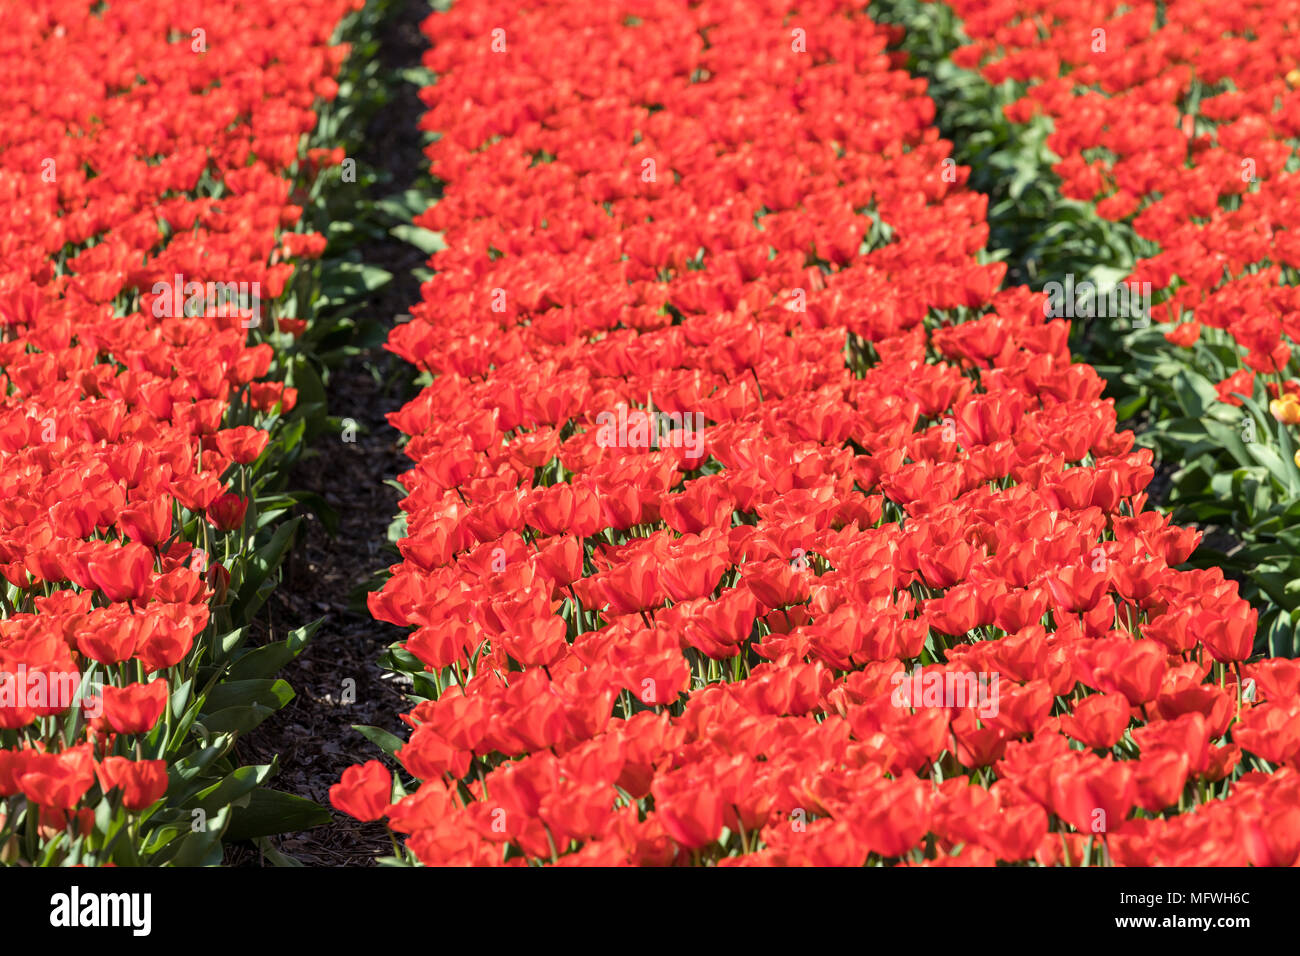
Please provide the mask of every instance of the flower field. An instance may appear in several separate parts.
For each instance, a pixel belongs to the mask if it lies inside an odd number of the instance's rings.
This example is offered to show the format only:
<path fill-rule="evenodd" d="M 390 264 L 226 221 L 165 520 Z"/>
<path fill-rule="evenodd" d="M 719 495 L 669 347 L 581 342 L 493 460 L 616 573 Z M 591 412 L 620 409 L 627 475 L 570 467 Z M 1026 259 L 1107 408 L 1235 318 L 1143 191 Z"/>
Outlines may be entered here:
<path fill-rule="evenodd" d="M 1215 553 L 1213 560 L 1247 576 L 1251 596 L 1271 607 L 1263 622 L 1267 650 L 1296 655 L 1298 626 L 1293 517 L 1297 510 L 1296 425 L 1300 423 L 1300 387 L 1292 357 L 1299 303 L 1292 291 L 1300 262 L 1291 230 L 1296 223 L 1288 198 L 1297 181 L 1292 145 L 1300 129 L 1300 44 L 1291 28 L 1298 11 L 1271 4 L 1209 12 L 1191 5 L 1175 6 L 1158 18 L 1155 4 L 1132 11 L 1108 4 L 1050 7 L 1028 19 L 1010 8 L 953 4 L 972 39 L 952 59 L 1013 90 L 1003 110 L 1016 123 L 1040 114 L 1050 118 L 1053 132 L 1048 139 L 1063 196 L 1094 206 L 1098 217 L 1127 226 L 1132 265 L 1129 278 L 1154 290 L 1153 326 L 1124 340 L 1132 356 L 1124 385 L 1134 411 L 1156 412 L 1150 440 L 1183 469 L 1173 499 L 1197 520 L 1226 524 L 1247 547 L 1236 556 Z"/>
<path fill-rule="evenodd" d="M 1294 866 L 1300 858 L 1300 371 L 1291 181 L 1300 167 L 1300 10 L 1270 4 L 721 0 L 638 0 L 616 4 L 460 0 L 419 10 L 421 65 L 380 66 L 381 38 L 398 0 L 54 2 L 0 10 L 0 56 L 21 93 L 0 106 L 0 253 L 0 575 L 0 862 L 22 866 L 193 866 L 229 863 L 240 845 L 275 865 L 302 865 L 280 834 L 326 833 L 384 866 Z M 303 474 L 357 475 L 356 421 L 331 416 L 350 368 L 375 406 L 395 395 L 383 439 L 402 451 L 399 515 L 350 574 L 383 675 L 371 683 L 328 656 L 340 621 L 302 551 L 356 501 L 302 490 Z M 396 113 L 400 84 L 418 88 L 421 157 L 363 146 Z M 350 718 L 360 680 L 403 692 L 404 708 L 370 702 L 385 727 Z M 294 719 L 311 728 L 292 752 L 262 760 L 270 727 Z M 305 660 L 330 671 L 341 696 L 294 697 Z M 296 748 L 350 762 L 323 775 Z"/>
<path fill-rule="evenodd" d="M 5 398 L 0 411 L 0 572 L 4 578 L 0 658 L 0 860 L 33 864 L 217 863 L 238 802 L 263 782 L 272 768 L 233 765 L 233 739 L 288 702 L 290 689 L 269 677 L 300 637 L 248 650 L 244 630 L 292 533 L 284 495 L 265 494 L 302 432 L 291 423 L 298 392 L 288 381 L 272 315 L 262 315 L 257 289 L 268 305 L 281 297 L 311 237 L 293 232 L 303 210 L 289 201 L 299 141 L 315 124 L 314 101 L 331 98 L 343 50 L 327 40 L 346 3 L 313 0 L 269 7 L 238 2 L 207 2 L 194 32 L 186 3 L 148 3 L 96 12 L 76 2 L 6 6 L 0 16 L 4 70 L 14 94 L 5 99 L 0 194 L 6 212 L 0 232 L 0 354 Z M 256 807 L 291 822 L 302 801 L 283 795 L 244 804 L 246 826 Z"/>
<path fill-rule="evenodd" d="M 469 3 L 430 18 L 426 128 L 442 133 L 427 153 L 444 195 L 417 223 L 444 236 L 412 321 L 393 330 L 388 347 L 434 379 L 392 422 L 410 437 L 403 561 L 370 605 L 379 619 L 414 627 L 403 648 L 423 700 L 406 718 L 414 731 L 394 756 L 421 785 L 389 806 L 390 773 L 375 761 L 343 777 L 334 803 L 362 819 L 385 815 L 421 863 L 991 864 L 997 861 L 1268 864 L 1295 860 L 1297 664 L 1252 658 L 1257 614 L 1219 570 L 1180 571 L 1200 537 L 1146 508 L 1152 461 L 1118 425 L 1095 371 L 1070 359 L 1067 322 L 1049 318 L 1045 294 L 1000 285 L 1004 267 L 983 260 L 985 207 L 933 127 L 934 106 L 886 48 L 892 36 L 847 4 L 783 5 L 647 3 L 622 20 L 557 2 L 511 18 L 502 53 L 470 41 L 507 12 Z"/>

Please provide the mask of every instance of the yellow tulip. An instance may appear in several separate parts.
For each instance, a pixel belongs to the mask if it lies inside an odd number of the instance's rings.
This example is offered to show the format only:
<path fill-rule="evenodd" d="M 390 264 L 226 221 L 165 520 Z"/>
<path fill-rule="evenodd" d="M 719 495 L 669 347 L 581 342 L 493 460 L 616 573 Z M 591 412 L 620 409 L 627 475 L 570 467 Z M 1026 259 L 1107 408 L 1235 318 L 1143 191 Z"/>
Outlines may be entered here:
<path fill-rule="evenodd" d="M 1290 393 L 1286 393 L 1281 398 L 1272 400 L 1270 404 L 1270 411 L 1276 420 L 1287 425 L 1300 424 L 1300 400 Z"/>

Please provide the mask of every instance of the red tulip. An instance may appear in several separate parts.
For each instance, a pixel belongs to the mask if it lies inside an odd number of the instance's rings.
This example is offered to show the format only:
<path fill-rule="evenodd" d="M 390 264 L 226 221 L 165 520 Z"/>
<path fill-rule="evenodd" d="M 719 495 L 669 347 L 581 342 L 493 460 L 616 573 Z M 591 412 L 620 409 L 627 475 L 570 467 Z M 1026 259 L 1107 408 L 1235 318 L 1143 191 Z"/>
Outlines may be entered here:
<path fill-rule="evenodd" d="M 242 528 L 248 504 L 248 500 L 233 493 L 226 493 L 214 500 L 207 508 L 207 514 L 209 519 L 218 530 L 227 532 Z"/>
<path fill-rule="evenodd" d="M 95 779 L 93 758 L 88 744 L 83 744 L 58 754 L 39 754 L 31 758 L 17 782 L 22 793 L 36 804 L 58 810 L 72 810 L 93 784 Z"/>
<path fill-rule="evenodd" d="M 152 576 L 154 561 L 153 555 L 145 545 L 138 543 L 130 543 L 118 548 L 111 548 L 97 552 L 98 556 L 90 559 L 86 566 L 95 586 L 111 601 L 138 601 L 147 595 Z"/>
<path fill-rule="evenodd" d="M 699 849 L 715 841 L 723 829 L 723 805 L 718 794 L 706 784 L 686 787 L 671 793 L 656 791 L 656 816 L 672 839 L 687 850 Z"/>
<path fill-rule="evenodd" d="M 157 680 L 143 684 L 130 684 L 123 688 L 104 686 L 102 697 L 103 718 L 116 732 L 124 734 L 144 734 L 152 730 L 161 716 L 168 700 L 168 686 L 166 680 Z"/>
<path fill-rule="evenodd" d="M 1058 774 L 1052 781 L 1051 796 L 1052 808 L 1055 813 L 1082 833 L 1106 833 L 1119 828 L 1138 797 L 1133 773 L 1124 763 L 1094 759 L 1080 762 L 1073 768 Z"/>
<path fill-rule="evenodd" d="M 1108 750 L 1119 742 L 1130 722 L 1132 708 L 1123 694 L 1109 693 L 1089 696 L 1074 706 L 1072 713 L 1061 717 L 1061 727 L 1066 733 L 1093 749 Z"/>
<path fill-rule="evenodd" d="M 102 789 L 106 792 L 116 789 L 121 789 L 122 804 L 127 810 L 136 811 L 147 809 L 164 796 L 168 786 L 167 764 L 163 759 L 136 761 L 121 756 L 108 756 L 96 769 Z"/>
<path fill-rule="evenodd" d="M 248 426 L 239 426 L 218 432 L 215 437 L 216 445 L 222 454 L 238 464 L 247 465 L 258 459 L 268 443 L 270 436 L 266 431 Z"/>
<path fill-rule="evenodd" d="M 391 802 L 392 774 L 379 760 L 372 760 L 362 765 L 349 767 L 344 771 L 341 782 L 330 787 L 330 801 L 335 808 L 363 822 L 381 819 L 388 811 Z"/>
<path fill-rule="evenodd" d="M 172 525 L 172 498 L 166 495 L 159 495 L 144 503 L 135 505 L 120 512 L 118 516 L 118 524 L 132 540 L 155 549 L 171 535 Z"/>

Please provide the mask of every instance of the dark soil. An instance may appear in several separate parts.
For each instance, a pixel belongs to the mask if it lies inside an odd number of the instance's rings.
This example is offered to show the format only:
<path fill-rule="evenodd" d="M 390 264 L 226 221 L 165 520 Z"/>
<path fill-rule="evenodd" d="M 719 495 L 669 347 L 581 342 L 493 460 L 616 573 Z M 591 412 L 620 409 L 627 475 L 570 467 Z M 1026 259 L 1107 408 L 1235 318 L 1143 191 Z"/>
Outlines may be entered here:
<path fill-rule="evenodd" d="M 351 726 L 374 725 L 406 737 L 399 714 L 408 710 L 398 684 L 376 663 L 385 648 L 404 637 L 404 631 L 370 618 L 362 593 L 399 555 L 384 546 L 389 524 L 398 512 L 399 492 L 385 481 L 395 478 L 412 464 L 399 450 L 398 434 L 383 417 L 403 404 L 411 369 L 380 348 L 373 348 L 333 370 L 328 382 L 329 415 L 356 422 L 355 443 L 330 434 L 321 437 L 291 475 L 291 487 L 320 493 L 340 517 L 338 535 L 330 536 L 317 515 L 308 514 L 286 566 L 285 579 L 272 595 L 262 616 L 276 627 L 275 640 L 287 630 L 324 617 L 310 645 L 280 675 L 296 690 L 296 699 L 238 743 L 240 763 L 267 763 L 279 754 L 279 772 L 268 785 L 329 807 L 329 790 L 348 766 L 384 755 Z M 423 172 L 422 136 L 416 125 L 423 109 L 413 84 L 392 82 L 392 98 L 373 117 L 359 162 L 380 172 L 374 200 L 412 187 Z M 271 839 L 275 849 L 310 866 L 368 866 L 392 847 L 382 824 L 362 824 L 330 808 L 332 824 Z M 389 326 L 419 298 L 418 282 L 410 273 L 425 264 L 422 252 L 393 238 L 361 247 L 363 259 L 390 272 L 394 279 L 365 304 L 357 319 L 374 318 Z M 380 58 L 386 72 L 419 65 L 425 43 L 417 28 L 430 9 L 418 0 L 406 0 L 384 24 Z M 262 854 L 253 843 L 240 843 L 227 847 L 227 865 L 263 866 Z M 355 701 L 345 704 L 345 680 L 355 681 Z"/>

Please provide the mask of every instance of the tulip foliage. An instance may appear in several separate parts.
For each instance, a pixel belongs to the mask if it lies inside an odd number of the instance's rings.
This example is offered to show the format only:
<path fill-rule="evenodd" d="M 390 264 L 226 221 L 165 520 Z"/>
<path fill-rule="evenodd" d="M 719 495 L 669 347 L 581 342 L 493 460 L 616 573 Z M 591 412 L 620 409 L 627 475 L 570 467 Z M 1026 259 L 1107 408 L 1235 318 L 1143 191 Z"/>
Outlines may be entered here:
<path fill-rule="evenodd" d="M 310 627 L 254 648 L 249 627 L 293 534 L 292 500 L 275 488 L 304 431 L 282 334 L 271 325 L 298 258 L 318 253 L 317 237 L 291 235 L 304 210 L 290 201 L 304 139 L 316 123 L 315 102 L 335 96 L 335 74 L 347 50 L 329 39 L 351 4 L 342 0 L 89 3 L 52 0 L 0 8 L 0 60 L 10 92 L 0 109 L 0 441 L 0 862 L 30 864 L 191 864 L 221 861 L 221 837 L 275 832 L 270 816 L 292 827 L 321 814 L 308 802 L 258 789 L 276 768 L 235 766 L 232 742 L 293 696 L 273 673 L 303 647 Z"/>
<path fill-rule="evenodd" d="M 410 788 L 376 760 L 349 770 L 331 792 L 336 807 L 404 835 L 398 863 L 457 864 L 1288 864 L 1300 853 L 1300 662 L 1252 658 L 1257 615 L 1219 570 L 1181 570 L 1200 538 L 1146 507 L 1153 457 L 1122 430 L 1096 371 L 1070 358 L 1068 320 L 1045 317 L 1046 295 L 1003 285 L 1004 266 L 986 260 L 986 204 L 933 126 L 935 105 L 887 47 L 898 35 L 842 0 L 640 0 L 615 6 L 466 0 L 428 18 L 427 154 L 443 195 L 415 223 L 443 235 L 411 321 L 394 328 L 387 347 L 428 376 L 422 392 L 389 420 L 409 437 L 399 565 L 369 603 L 376 618 L 413 629 L 388 662 L 412 678 L 406 742 L 375 734 L 419 785 Z"/>

